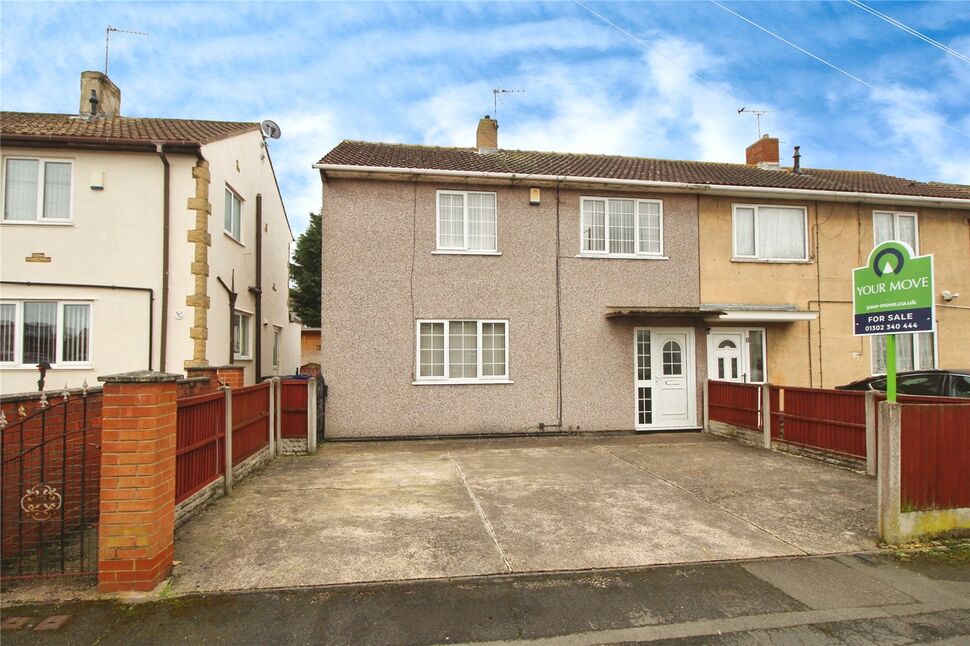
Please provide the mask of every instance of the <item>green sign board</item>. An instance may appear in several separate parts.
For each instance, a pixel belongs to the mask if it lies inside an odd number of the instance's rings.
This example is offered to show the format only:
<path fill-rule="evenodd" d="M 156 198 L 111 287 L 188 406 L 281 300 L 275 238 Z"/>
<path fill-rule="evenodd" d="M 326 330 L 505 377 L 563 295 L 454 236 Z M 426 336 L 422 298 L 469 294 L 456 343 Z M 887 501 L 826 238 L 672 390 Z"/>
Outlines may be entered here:
<path fill-rule="evenodd" d="M 933 266 L 932 255 L 916 256 L 908 244 L 896 241 L 889 241 L 876 246 L 870 253 L 867 265 L 853 270 L 853 292 L 854 334 L 858 336 L 926 332 L 934 331 L 934 309 Z"/>

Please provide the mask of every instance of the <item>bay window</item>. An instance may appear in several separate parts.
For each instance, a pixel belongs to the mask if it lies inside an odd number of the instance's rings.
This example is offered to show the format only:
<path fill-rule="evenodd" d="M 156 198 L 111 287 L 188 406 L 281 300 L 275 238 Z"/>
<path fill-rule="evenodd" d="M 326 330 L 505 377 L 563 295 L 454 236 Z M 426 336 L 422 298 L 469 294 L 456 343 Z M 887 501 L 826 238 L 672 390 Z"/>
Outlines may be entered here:
<path fill-rule="evenodd" d="M 6 301 L 0 304 L 0 363 L 10 366 L 34 366 L 46 362 L 55 367 L 90 364 L 91 303 L 47 301 Z"/>
<path fill-rule="evenodd" d="M 31 158 L 11 158 L 4 159 L 4 177 L 3 220 L 9 222 L 59 222 L 69 221 L 71 217 L 71 192 L 73 165 L 71 161 L 55 159 Z"/>
<path fill-rule="evenodd" d="M 462 383 L 508 381 L 508 322 L 503 320 L 426 320 L 417 322 L 417 382 Z"/>
<path fill-rule="evenodd" d="M 790 207 L 735 204 L 733 211 L 733 258 L 745 260 L 787 261 L 808 261 L 807 210 L 802 207 Z"/>
<path fill-rule="evenodd" d="M 581 199 L 581 244 L 580 255 L 627 257 L 663 257 L 663 225 L 662 202 L 658 200 L 599 198 L 588 197 Z"/>
<path fill-rule="evenodd" d="M 460 253 L 497 253 L 497 217 L 495 193 L 461 191 L 443 191 L 437 191 L 437 251 Z"/>

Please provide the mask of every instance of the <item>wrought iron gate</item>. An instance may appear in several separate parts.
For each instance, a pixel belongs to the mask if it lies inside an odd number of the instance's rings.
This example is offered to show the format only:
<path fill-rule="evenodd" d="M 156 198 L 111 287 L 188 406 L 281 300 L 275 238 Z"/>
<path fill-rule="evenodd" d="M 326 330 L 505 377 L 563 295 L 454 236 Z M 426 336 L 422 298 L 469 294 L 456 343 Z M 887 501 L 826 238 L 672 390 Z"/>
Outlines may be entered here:
<path fill-rule="evenodd" d="M 0 490 L 0 576 L 3 580 L 96 574 L 99 507 L 102 394 L 86 391 L 72 398 L 66 391 L 57 403 L 47 405 L 15 422 L 1 416 L 0 463 L 2 467 Z"/>

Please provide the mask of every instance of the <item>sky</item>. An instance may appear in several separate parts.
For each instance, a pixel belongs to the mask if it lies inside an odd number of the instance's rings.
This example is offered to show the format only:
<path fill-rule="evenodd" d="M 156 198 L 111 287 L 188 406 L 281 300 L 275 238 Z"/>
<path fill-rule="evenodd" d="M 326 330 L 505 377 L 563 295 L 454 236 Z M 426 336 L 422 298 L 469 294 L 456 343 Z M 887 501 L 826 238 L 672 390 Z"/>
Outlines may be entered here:
<path fill-rule="evenodd" d="M 803 167 L 868 170 L 920 180 L 970 184 L 970 64 L 846 2 L 722 2 L 726 7 L 857 78 L 853 79 L 709 2 L 352 2 L 0 2 L 0 106 L 3 110 L 72 113 L 77 110 L 80 72 L 103 69 L 106 26 L 148 32 L 148 36 L 112 33 L 108 74 L 122 90 L 122 113 L 127 116 L 278 122 L 283 134 L 270 148 L 292 228 L 299 235 L 320 205 L 320 177 L 311 165 L 343 139 L 473 147 L 478 119 L 488 113 L 499 119 L 499 147 L 744 163 L 744 148 L 759 137 L 755 117 L 739 108 L 763 110 L 761 130 L 781 139 L 782 163 L 790 163 L 793 145 L 801 145 Z M 970 2 L 866 2 L 870 6 L 966 56 L 970 55 Z M 493 89 L 522 90 L 503 95 L 495 111 Z"/>

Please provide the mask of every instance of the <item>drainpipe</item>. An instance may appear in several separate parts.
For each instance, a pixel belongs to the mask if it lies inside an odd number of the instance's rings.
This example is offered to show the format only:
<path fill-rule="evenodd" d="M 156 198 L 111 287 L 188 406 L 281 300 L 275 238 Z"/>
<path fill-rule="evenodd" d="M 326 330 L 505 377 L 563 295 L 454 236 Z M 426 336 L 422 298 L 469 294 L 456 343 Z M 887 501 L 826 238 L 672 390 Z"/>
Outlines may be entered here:
<path fill-rule="evenodd" d="M 229 312 L 228 337 L 230 341 L 228 351 L 228 361 L 227 365 L 234 365 L 234 356 L 232 344 L 233 324 L 233 317 L 235 309 L 235 305 L 238 294 L 234 290 L 234 271 L 233 269 L 232 280 L 233 288 L 226 284 L 221 277 L 217 276 L 217 280 L 222 287 L 226 290 L 228 296 L 229 308 Z"/>
<path fill-rule="evenodd" d="M 163 165 L 163 225 L 162 248 L 162 271 L 160 339 L 160 353 L 159 372 L 165 372 L 166 368 L 167 336 L 169 279 L 169 248 L 170 226 L 170 163 L 165 153 L 163 144 L 157 144 L 157 152 Z"/>
<path fill-rule="evenodd" d="M 250 287 L 249 291 L 255 295 L 255 328 L 254 332 L 255 338 L 255 361 L 256 383 L 262 378 L 261 359 L 263 324 L 261 303 L 262 287 L 262 235 L 263 231 L 262 216 L 262 194 L 256 194 L 256 214 L 255 265 L 255 287 Z"/>

